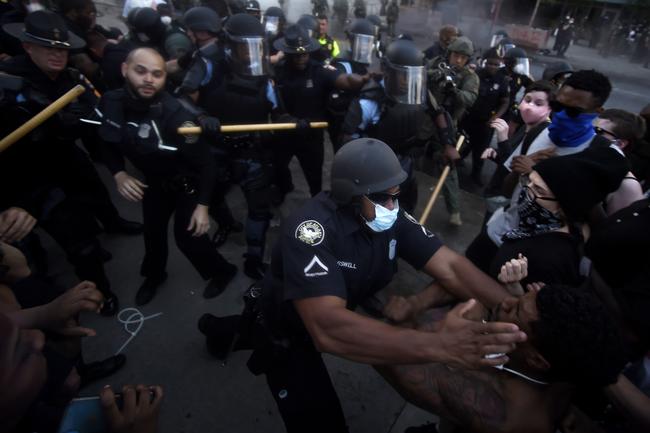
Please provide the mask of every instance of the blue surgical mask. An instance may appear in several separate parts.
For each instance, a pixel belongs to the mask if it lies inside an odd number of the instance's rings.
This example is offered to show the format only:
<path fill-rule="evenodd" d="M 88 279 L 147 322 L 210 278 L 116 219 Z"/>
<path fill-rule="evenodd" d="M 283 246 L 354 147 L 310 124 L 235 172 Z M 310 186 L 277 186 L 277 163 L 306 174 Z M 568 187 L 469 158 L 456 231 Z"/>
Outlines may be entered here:
<path fill-rule="evenodd" d="M 390 210 L 380 205 L 373 203 L 375 208 L 375 219 L 371 221 L 365 221 L 368 226 L 375 232 L 382 232 L 387 230 L 391 228 L 394 224 L 397 219 L 399 210 L 399 205 L 396 200 L 394 203 L 394 209 Z"/>

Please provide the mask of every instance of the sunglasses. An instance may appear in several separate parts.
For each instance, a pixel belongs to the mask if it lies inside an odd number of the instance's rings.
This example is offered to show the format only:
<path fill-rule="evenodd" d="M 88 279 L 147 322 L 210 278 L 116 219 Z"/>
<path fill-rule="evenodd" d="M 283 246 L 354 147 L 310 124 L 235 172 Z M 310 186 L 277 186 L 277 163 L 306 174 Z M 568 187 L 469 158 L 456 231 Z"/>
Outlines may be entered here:
<path fill-rule="evenodd" d="M 567 106 L 556 100 L 553 100 L 548 103 L 554 113 L 558 113 L 564 111 L 570 118 L 575 118 L 582 114 L 586 112 L 586 110 L 580 107 Z"/>
<path fill-rule="evenodd" d="M 394 204 L 398 199 L 402 191 L 399 191 L 395 193 L 380 192 L 367 194 L 366 197 L 373 203 L 381 206 L 385 206 L 391 200 Z"/>
<path fill-rule="evenodd" d="M 594 131 L 597 135 L 601 135 L 606 134 L 612 137 L 617 140 L 620 138 L 617 135 L 610 131 L 604 129 L 597 126 L 594 126 Z"/>

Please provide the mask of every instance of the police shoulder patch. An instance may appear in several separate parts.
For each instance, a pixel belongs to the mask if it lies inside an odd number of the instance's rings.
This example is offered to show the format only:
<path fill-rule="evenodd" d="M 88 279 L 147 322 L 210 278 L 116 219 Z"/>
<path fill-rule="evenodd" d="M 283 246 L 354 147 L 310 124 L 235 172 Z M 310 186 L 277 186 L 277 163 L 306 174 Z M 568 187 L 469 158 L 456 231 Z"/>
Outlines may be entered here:
<path fill-rule="evenodd" d="M 185 138 L 185 143 L 187 144 L 191 144 L 196 143 L 199 139 L 200 135 L 198 134 L 186 134 L 182 136 Z M 186 121 L 181 124 L 181 127 L 195 127 L 197 126 L 194 122 L 190 121 Z"/>
<path fill-rule="evenodd" d="M 311 246 L 315 246 L 320 244 L 323 240 L 325 236 L 325 232 L 323 227 L 318 221 L 312 220 L 307 220 L 300 223 L 297 227 L 295 231 L 295 237 L 299 240 Z"/>

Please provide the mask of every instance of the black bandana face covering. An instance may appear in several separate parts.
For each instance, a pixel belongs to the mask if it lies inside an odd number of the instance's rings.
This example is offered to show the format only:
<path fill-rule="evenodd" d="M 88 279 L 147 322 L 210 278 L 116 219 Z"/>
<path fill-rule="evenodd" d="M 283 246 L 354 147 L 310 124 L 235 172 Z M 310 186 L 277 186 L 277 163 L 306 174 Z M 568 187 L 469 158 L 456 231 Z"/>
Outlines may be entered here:
<path fill-rule="evenodd" d="M 503 241 L 529 238 L 539 234 L 546 233 L 560 228 L 564 225 L 559 218 L 549 210 L 538 204 L 534 197 L 530 197 L 527 193 L 525 188 L 523 188 L 518 199 L 519 226 L 515 229 L 505 233 L 502 238 Z"/>

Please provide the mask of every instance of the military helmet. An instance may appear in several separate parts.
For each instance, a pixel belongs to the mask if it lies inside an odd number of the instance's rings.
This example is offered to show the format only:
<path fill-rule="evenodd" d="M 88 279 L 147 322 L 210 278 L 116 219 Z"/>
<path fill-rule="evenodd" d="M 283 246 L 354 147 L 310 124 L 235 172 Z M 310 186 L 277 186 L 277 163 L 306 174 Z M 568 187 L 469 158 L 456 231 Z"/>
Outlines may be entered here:
<path fill-rule="evenodd" d="M 455 39 L 448 47 L 448 51 L 457 53 L 465 55 L 470 57 L 474 54 L 474 49 L 472 41 L 466 37 L 462 36 Z"/>
<path fill-rule="evenodd" d="M 397 157 L 391 148 L 380 140 L 369 138 L 360 138 L 349 142 L 342 146 L 334 157 L 331 172 L 331 196 L 334 201 L 340 204 L 347 204 L 355 197 L 383 191 L 399 185 L 406 180 L 407 174 L 402 168 Z"/>
<path fill-rule="evenodd" d="M 183 17 L 183 21 L 186 28 L 193 31 L 205 31 L 216 34 L 221 30 L 221 20 L 218 14 L 213 9 L 203 6 L 200 6 L 194 7 L 186 11 Z"/>

